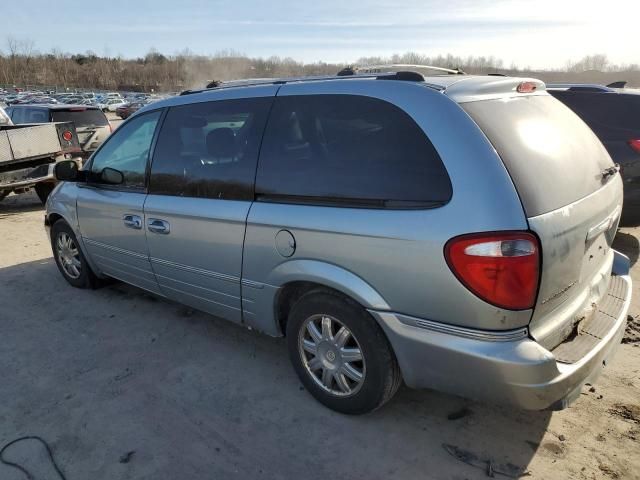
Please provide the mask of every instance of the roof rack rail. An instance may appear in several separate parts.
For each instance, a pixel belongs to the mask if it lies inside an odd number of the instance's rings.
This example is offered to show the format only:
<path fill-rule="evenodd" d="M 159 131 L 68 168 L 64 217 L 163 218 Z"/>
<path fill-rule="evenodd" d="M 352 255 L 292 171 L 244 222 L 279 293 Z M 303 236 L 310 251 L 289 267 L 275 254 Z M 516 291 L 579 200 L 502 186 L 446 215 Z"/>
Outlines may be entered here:
<path fill-rule="evenodd" d="M 422 74 L 414 70 L 430 70 L 442 73 L 459 75 L 466 74 L 462 70 L 423 65 L 397 64 L 389 65 L 377 65 L 356 67 L 349 66 L 344 68 L 336 75 L 307 76 L 284 78 L 254 78 L 225 81 L 209 81 L 205 89 L 200 89 L 186 90 L 180 93 L 180 96 L 204 92 L 208 90 L 229 88 L 234 87 L 243 87 L 263 85 L 273 85 L 282 84 L 299 81 L 314 81 L 335 80 L 339 77 L 350 76 L 356 76 L 359 78 L 371 78 L 389 80 L 424 81 Z"/>
<path fill-rule="evenodd" d="M 355 74 L 360 73 L 383 73 L 398 69 L 411 71 L 416 70 L 429 70 L 441 73 L 452 74 L 465 74 L 465 72 L 458 68 L 454 69 L 427 65 L 407 64 L 382 64 L 380 65 L 369 65 L 350 67 L 354 72 Z M 345 71 L 346 69 L 341 70 Z"/>

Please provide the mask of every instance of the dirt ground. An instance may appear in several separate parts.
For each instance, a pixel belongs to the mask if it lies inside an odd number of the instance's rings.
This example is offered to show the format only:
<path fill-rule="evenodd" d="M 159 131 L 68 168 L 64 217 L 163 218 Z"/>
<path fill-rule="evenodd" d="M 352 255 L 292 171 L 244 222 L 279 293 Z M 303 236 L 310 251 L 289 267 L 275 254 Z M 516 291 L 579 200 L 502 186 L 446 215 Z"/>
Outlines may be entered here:
<path fill-rule="evenodd" d="M 617 247 L 629 255 L 634 265 L 633 323 L 617 354 L 593 388 L 586 386 L 578 402 L 562 412 L 525 412 L 428 391 L 401 390 L 389 404 L 371 415 L 356 417 L 342 416 L 321 406 L 303 389 L 288 362 L 284 341 L 260 335 L 118 283 L 92 292 L 68 287 L 56 269 L 43 227 L 43 210 L 34 195 L 8 196 L 0 205 L 0 446 L 22 435 L 39 435 L 48 441 L 67 480 L 130 479 L 427 479 L 487 479 L 487 460 L 499 479 L 524 473 L 535 479 L 640 479 L 640 267 L 638 259 L 640 229 L 623 229 L 616 238 Z M 39 480 L 56 478 L 43 446 L 27 440 L 7 448 L 4 459 L 23 465 Z M 27 478 L 20 472 L 0 463 L 0 480 L 15 480 Z"/>

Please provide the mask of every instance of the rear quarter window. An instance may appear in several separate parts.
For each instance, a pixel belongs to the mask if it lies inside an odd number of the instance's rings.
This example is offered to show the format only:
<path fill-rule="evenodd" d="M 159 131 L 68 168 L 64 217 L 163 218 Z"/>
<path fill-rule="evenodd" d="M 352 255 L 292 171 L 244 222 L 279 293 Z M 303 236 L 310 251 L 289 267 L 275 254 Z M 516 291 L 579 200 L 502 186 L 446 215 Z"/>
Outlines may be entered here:
<path fill-rule="evenodd" d="M 450 179 L 436 150 L 420 127 L 404 111 L 388 102 L 370 97 L 351 95 L 305 95 L 277 97 L 266 129 L 260 156 L 256 182 L 256 194 L 264 200 L 382 208 L 430 208 L 442 205 L 450 200 L 452 193 Z"/>

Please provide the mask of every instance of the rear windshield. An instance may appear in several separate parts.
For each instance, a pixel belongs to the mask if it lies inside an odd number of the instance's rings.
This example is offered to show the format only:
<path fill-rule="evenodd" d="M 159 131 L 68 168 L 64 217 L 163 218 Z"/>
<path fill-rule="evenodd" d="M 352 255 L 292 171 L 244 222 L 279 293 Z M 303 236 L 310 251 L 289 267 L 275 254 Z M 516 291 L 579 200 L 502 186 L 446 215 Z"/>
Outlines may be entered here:
<path fill-rule="evenodd" d="M 548 95 L 536 95 L 465 103 L 460 104 L 485 133 L 502 159 L 517 189 L 528 217 L 536 216 L 570 204 L 598 190 L 603 184 L 602 170 L 614 165 L 602 144 L 585 123 L 561 102 Z"/>
<path fill-rule="evenodd" d="M 87 109 L 83 110 L 52 110 L 52 122 L 74 122 L 76 128 L 89 127 L 95 127 L 106 126 L 108 125 L 108 121 L 106 117 L 100 110 L 94 109 Z"/>

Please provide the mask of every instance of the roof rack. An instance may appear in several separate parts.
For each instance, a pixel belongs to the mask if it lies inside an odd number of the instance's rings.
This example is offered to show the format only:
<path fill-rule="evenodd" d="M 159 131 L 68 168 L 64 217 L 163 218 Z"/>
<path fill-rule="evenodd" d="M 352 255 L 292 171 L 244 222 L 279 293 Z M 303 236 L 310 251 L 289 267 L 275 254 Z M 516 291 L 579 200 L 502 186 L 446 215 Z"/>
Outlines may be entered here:
<path fill-rule="evenodd" d="M 217 90 L 236 87 L 244 87 L 266 85 L 279 85 L 291 82 L 304 81 L 338 80 L 339 78 L 334 75 L 326 75 L 324 76 L 313 76 L 262 78 L 251 78 L 219 82 L 217 86 L 208 87 L 203 89 L 186 90 L 180 93 L 180 96 L 204 92 L 210 90 Z M 375 78 L 381 76 L 378 74 L 372 74 L 370 75 L 363 75 L 360 77 L 371 78 Z"/>
<path fill-rule="evenodd" d="M 455 69 L 427 65 L 407 64 L 383 64 L 381 65 L 368 65 L 351 67 L 356 74 L 361 73 L 383 73 L 399 69 L 412 71 L 417 70 L 428 70 L 448 74 L 461 75 L 466 73 L 459 68 Z"/>
<path fill-rule="evenodd" d="M 360 78 L 372 78 L 389 80 L 424 81 L 423 75 L 415 70 L 429 70 L 450 75 L 463 75 L 466 73 L 459 69 L 453 69 L 424 65 L 399 64 L 383 65 L 350 66 L 343 69 L 335 75 L 327 76 L 308 76 L 285 78 L 258 78 L 227 81 L 222 82 L 214 81 L 210 82 L 205 89 L 189 90 L 184 91 L 179 95 L 187 95 L 201 92 L 212 89 L 218 89 L 243 86 L 252 86 L 272 84 L 284 84 L 289 82 L 302 81 L 309 81 L 332 80 L 348 76 L 356 76 Z"/>

